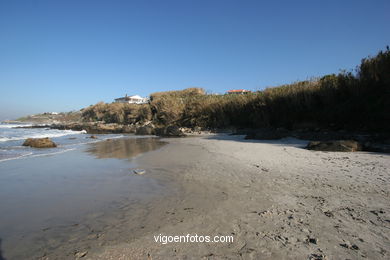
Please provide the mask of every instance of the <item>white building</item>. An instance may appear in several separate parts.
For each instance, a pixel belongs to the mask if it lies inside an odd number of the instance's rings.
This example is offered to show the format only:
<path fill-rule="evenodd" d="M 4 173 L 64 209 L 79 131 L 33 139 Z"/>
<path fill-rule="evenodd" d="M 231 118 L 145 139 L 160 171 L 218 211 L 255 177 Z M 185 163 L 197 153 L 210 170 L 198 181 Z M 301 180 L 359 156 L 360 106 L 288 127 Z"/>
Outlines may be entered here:
<path fill-rule="evenodd" d="M 140 104 L 143 104 L 148 103 L 149 99 L 148 98 L 144 98 L 138 95 L 128 96 L 126 93 L 125 97 L 123 97 L 115 99 L 115 102 L 120 103 Z"/>

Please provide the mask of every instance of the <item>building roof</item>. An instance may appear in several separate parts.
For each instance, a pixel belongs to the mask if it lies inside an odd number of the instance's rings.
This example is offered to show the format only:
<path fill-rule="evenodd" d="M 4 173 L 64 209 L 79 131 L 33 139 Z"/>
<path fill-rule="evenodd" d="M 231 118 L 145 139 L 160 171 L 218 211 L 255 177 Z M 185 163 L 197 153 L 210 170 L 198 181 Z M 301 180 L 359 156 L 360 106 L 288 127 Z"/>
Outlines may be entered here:
<path fill-rule="evenodd" d="M 138 95 L 128 96 L 127 95 L 124 97 L 117 98 L 114 100 L 123 100 L 138 99 L 145 99 L 143 98 L 142 97 Z"/>
<path fill-rule="evenodd" d="M 245 92 L 251 92 L 248 90 L 243 89 L 239 89 L 237 90 L 229 90 L 228 93 Z"/>
<path fill-rule="evenodd" d="M 135 96 L 131 96 L 128 98 L 137 99 L 144 99 L 142 97 L 138 95 L 133 95 Z"/>

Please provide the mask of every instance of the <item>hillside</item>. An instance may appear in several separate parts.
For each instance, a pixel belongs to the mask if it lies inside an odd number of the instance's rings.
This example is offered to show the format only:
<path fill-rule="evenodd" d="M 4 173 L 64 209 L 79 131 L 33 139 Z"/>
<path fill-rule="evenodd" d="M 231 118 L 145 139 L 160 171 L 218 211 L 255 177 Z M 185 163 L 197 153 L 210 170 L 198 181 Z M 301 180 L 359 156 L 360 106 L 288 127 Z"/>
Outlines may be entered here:
<path fill-rule="evenodd" d="M 30 115 L 16 119 L 14 122 L 30 123 L 37 124 L 59 124 L 64 123 L 81 122 L 82 120 L 82 116 L 81 118 L 82 112 L 80 111 L 73 111 L 73 112 L 51 113 L 49 112 L 40 114 Z"/>
<path fill-rule="evenodd" d="M 145 105 L 120 104 L 116 103 L 109 104 L 99 103 L 83 110 L 82 115 L 83 122 L 96 122 L 126 124 L 143 124 L 151 120 L 154 125 L 159 127 L 173 125 L 182 127 L 223 128 L 284 128 L 289 130 L 300 129 L 319 129 L 381 132 L 390 130 L 390 52 L 388 48 L 386 51 L 380 51 L 376 56 L 363 59 L 355 71 L 344 71 L 337 74 L 326 75 L 322 77 L 308 81 L 301 81 L 286 85 L 270 88 L 254 93 L 242 95 L 211 95 L 205 94 L 204 90 L 196 88 L 186 89 L 182 91 L 173 91 L 161 92 L 152 94 L 150 103 Z"/>

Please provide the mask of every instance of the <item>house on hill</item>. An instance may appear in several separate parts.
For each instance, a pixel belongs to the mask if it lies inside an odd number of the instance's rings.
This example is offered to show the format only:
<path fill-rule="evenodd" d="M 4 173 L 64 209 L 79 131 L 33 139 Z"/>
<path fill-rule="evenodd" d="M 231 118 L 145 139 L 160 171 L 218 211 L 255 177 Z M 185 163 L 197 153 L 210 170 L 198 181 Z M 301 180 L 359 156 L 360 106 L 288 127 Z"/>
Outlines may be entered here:
<path fill-rule="evenodd" d="M 126 93 L 125 97 L 122 97 L 115 99 L 115 102 L 120 103 L 138 104 L 143 104 L 148 103 L 149 99 L 148 98 L 144 98 L 138 95 L 128 96 Z"/>
<path fill-rule="evenodd" d="M 243 89 L 239 89 L 237 90 L 230 90 L 226 93 L 231 94 L 243 94 L 252 93 L 250 92 L 252 91 Z"/>

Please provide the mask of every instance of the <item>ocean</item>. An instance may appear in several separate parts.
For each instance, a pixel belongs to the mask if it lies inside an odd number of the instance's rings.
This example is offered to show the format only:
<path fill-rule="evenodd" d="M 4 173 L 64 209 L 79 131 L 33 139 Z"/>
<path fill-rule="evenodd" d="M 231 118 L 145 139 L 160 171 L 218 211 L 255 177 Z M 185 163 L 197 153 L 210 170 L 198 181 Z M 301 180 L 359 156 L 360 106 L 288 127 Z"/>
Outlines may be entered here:
<path fill-rule="evenodd" d="M 123 137 L 123 135 L 114 134 L 110 135 L 100 135 L 98 140 L 89 138 L 90 136 L 84 131 L 61 130 L 46 128 L 21 128 L 31 126 L 31 124 L 10 124 L 0 123 L 0 163 L 4 161 L 19 159 L 26 157 L 42 156 L 65 152 L 76 149 L 84 144 L 97 142 L 102 140 Z M 45 149 L 39 149 L 22 146 L 23 142 L 28 138 L 44 138 L 46 137 L 50 138 L 59 146 L 55 148 Z"/>
<path fill-rule="evenodd" d="M 81 248 L 99 247 L 102 243 L 106 244 L 126 242 L 134 229 L 139 226 L 138 217 L 147 212 L 147 205 L 159 198 L 174 191 L 169 181 L 162 178 L 151 178 L 160 170 L 151 168 L 146 164 L 142 164 L 147 174 L 141 175 L 134 174 L 134 170 L 139 168 L 137 159 L 141 154 L 159 149 L 165 144 L 159 138 L 148 136 L 139 136 L 128 134 L 98 134 L 96 139 L 91 139 L 89 134 L 82 131 L 60 130 L 45 128 L 16 128 L 29 125 L 13 124 L 0 124 L 0 259 L 37 259 L 47 256 L 51 259 L 74 259 L 74 249 Z M 22 146 L 25 138 L 37 138 L 50 137 L 59 147 L 41 149 Z"/>

